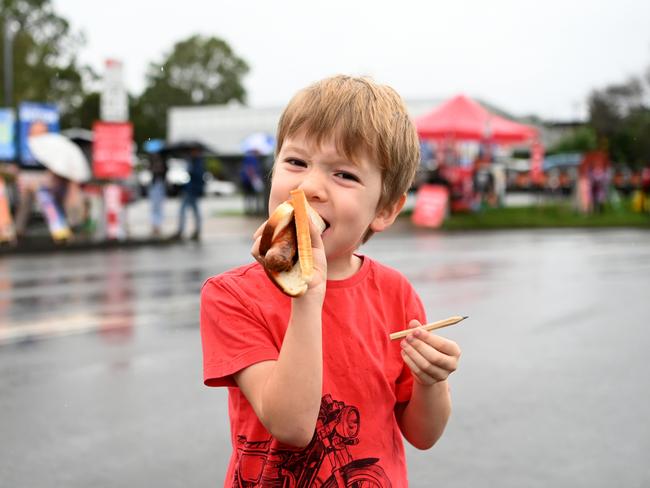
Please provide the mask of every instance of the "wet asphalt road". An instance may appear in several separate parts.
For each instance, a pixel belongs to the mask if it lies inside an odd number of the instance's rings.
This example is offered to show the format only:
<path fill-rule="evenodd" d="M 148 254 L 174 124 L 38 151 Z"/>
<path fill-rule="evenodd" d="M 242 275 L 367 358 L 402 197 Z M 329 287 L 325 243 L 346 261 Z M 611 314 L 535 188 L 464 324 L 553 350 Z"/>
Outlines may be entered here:
<path fill-rule="evenodd" d="M 628 230 L 606 231 L 520 231 L 446 234 L 415 230 L 402 221 L 392 231 L 372 239 L 363 252 L 401 270 L 411 280 L 423 299 L 430 321 L 461 313 L 471 316 L 464 324 L 441 333 L 457 341 L 463 350 L 460 368 L 452 377 L 454 414 L 443 438 L 430 452 L 408 451 L 412 487 L 650 487 L 647 458 L 650 451 L 650 359 L 650 232 Z M 199 289 L 204 278 L 248 261 L 249 237 L 258 222 L 227 219 L 212 223 L 212 231 L 201 244 L 41 256 L 4 257 L 0 262 L 0 487 L 198 487 L 221 486 L 229 452 L 226 391 L 202 386 L 198 312 Z"/>

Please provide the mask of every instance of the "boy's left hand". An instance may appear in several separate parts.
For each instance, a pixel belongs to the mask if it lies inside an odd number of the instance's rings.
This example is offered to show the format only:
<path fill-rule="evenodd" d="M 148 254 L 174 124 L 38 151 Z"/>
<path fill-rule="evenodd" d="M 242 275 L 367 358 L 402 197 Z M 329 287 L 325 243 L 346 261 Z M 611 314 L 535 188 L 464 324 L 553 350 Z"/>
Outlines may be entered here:
<path fill-rule="evenodd" d="M 453 341 L 434 334 L 426 330 L 416 328 L 422 325 L 419 321 L 413 320 L 408 324 L 413 329 L 409 335 L 401 341 L 401 353 L 404 360 L 411 370 L 417 382 L 425 386 L 429 386 L 444 380 L 456 370 L 461 353 L 459 346 Z"/>

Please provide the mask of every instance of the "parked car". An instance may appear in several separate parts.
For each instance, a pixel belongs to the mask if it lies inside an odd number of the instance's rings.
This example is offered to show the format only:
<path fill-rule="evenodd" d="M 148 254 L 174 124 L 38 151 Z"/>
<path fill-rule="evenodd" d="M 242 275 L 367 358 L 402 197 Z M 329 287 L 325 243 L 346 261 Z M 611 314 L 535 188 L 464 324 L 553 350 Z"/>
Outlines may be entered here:
<path fill-rule="evenodd" d="M 220 180 L 216 178 L 210 173 L 205 173 L 204 178 L 205 183 L 204 192 L 206 196 L 229 196 L 235 194 L 237 190 L 237 186 L 233 182 L 229 181 Z"/>
<path fill-rule="evenodd" d="M 167 160 L 168 166 L 166 177 L 166 192 L 168 196 L 177 196 L 181 193 L 183 186 L 189 182 L 190 178 L 187 168 L 187 163 L 184 159 L 171 158 Z M 211 173 L 207 172 L 204 175 L 205 186 L 204 191 L 206 196 L 225 196 L 234 194 L 237 190 L 237 186 L 233 182 L 216 179 Z M 138 173 L 138 181 L 143 195 L 147 195 L 147 189 L 151 182 L 152 177 L 151 172 L 147 166 L 143 166 Z"/>

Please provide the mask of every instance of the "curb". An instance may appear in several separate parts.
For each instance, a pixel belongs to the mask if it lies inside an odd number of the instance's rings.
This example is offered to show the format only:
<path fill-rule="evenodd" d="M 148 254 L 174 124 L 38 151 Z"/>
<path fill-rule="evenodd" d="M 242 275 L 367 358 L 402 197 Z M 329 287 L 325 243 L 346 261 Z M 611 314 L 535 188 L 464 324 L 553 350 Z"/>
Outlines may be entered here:
<path fill-rule="evenodd" d="M 46 254 L 64 252 L 78 252 L 99 250 L 155 246 L 159 247 L 172 245 L 184 242 L 181 238 L 172 239 L 168 238 L 148 238 L 136 239 L 132 238 L 123 240 L 87 241 L 77 241 L 56 243 L 49 239 L 31 239 L 27 242 L 16 244 L 6 244 L 0 245 L 0 256 Z"/>

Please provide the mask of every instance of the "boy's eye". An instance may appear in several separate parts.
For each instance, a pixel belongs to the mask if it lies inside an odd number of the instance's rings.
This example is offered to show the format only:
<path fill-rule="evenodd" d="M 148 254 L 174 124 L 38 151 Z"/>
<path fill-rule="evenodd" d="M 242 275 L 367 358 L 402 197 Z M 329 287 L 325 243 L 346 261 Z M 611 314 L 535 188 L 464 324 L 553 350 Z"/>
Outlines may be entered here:
<path fill-rule="evenodd" d="M 353 181 L 358 182 L 360 181 L 358 177 L 354 174 L 342 171 L 341 171 L 334 174 L 338 177 L 344 179 Z"/>
<path fill-rule="evenodd" d="M 293 166 L 304 167 L 306 167 L 306 163 L 303 161 L 298 159 L 290 158 L 289 158 L 285 161 L 289 164 Z"/>

